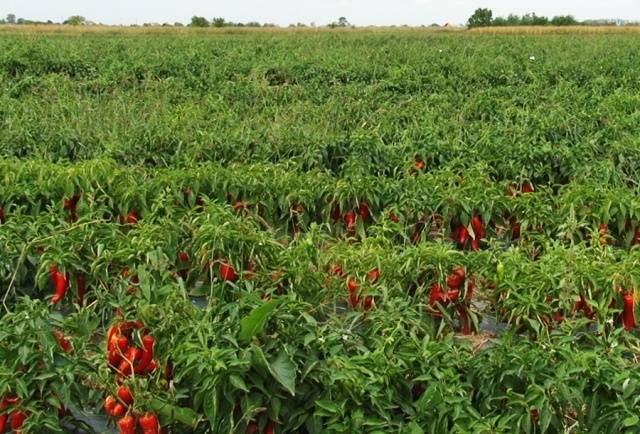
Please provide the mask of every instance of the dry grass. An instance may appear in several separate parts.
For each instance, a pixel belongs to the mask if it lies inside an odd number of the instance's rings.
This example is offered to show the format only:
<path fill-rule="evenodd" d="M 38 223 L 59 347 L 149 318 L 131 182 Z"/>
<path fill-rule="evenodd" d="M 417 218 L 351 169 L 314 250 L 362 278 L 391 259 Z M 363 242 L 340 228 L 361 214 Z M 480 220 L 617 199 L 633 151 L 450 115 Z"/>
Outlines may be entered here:
<path fill-rule="evenodd" d="M 341 28 L 333 29 L 326 27 L 272 27 L 256 28 L 252 27 L 236 28 L 227 27 L 223 28 L 162 27 L 158 26 L 139 27 L 98 25 L 84 26 L 52 25 L 0 25 L 0 34 L 14 33 L 23 34 L 39 34 L 43 33 L 60 34 L 97 33 L 116 34 L 220 34 L 265 33 L 315 33 L 322 32 L 345 33 L 371 32 L 436 33 L 502 34 L 530 34 L 534 35 L 555 34 L 567 34 L 640 33 L 640 26 L 564 26 L 560 27 L 546 26 L 484 27 L 486 28 L 467 29 L 463 27 L 408 27 L 404 26 L 390 27 L 376 26 L 352 28 Z"/>

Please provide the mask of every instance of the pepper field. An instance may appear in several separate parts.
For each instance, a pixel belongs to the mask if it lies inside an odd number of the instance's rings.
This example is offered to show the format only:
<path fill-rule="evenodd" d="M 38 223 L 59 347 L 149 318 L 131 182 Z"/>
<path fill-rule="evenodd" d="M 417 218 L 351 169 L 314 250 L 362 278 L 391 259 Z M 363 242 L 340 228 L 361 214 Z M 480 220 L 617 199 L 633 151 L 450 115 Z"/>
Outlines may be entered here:
<path fill-rule="evenodd" d="M 640 341 L 635 315 L 640 269 L 640 43 L 634 29 L 471 31 L 404 29 L 293 30 L 89 29 L 3 26 L 0 35 L 0 432 L 20 432 L 225 433 L 640 433 Z"/>

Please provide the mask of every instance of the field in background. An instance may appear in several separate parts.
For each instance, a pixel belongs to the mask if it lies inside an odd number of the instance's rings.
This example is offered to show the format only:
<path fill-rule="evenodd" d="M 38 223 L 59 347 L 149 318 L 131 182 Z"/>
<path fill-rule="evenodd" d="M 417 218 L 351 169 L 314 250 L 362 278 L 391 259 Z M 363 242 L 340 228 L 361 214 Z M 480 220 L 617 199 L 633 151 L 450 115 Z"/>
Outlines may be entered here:
<path fill-rule="evenodd" d="M 639 149 L 640 60 L 634 28 L 497 28 L 473 30 L 389 29 L 206 29 L 4 26 L 0 27 L 0 411 L 12 422 L 26 415 L 26 431 L 93 432 L 84 421 L 122 422 L 124 413 L 146 423 L 153 414 L 169 432 L 430 433 L 636 432 L 639 428 L 640 345 L 635 319 L 640 253 Z M 123 415 L 104 401 L 119 398 Z M 132 403 L 117 391 L 122 385 L 132 392 Z"/>

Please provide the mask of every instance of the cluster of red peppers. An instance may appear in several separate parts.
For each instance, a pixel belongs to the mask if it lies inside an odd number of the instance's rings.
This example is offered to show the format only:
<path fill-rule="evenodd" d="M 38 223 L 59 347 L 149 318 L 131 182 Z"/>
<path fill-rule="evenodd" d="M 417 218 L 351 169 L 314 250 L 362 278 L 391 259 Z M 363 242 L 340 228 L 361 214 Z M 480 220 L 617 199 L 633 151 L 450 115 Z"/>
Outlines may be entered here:
<path fill-rule="evenodd" d="M 440 283 L 435 283 L 431 286 L 431 290 L 428 303 L 434 316 L 441 317 L 442 315 L 439 307 L 445 308 L 450 304 L 454 304 L 459 316 L 462 328 L 463 335 L 471 335 L 471 324 L 469 315 L 469 311 L 474 291 L 474 282 L 470 279 L 466 279 L 466 272 L 464 267 L 456 267 L 451 274 L 446 277 L 447 290 L 446 291 Z M 461 293 L 466 285 L 466 291 L 461 299 Z"/>
<path fill-rule="evenodd" d="M 159 434 L 162 430 L 157 415 L 152 412 L 148 412 L 137 417 L 128 409 L 134 404 L 134 398 L 129 388 L 125 386 L 120 386 L 116 392 L 117 397 L 110 395 L 105 398 L 104 407 L 107 414 L 113 417 L 121 418 L 118 422 L 118 427 L 121 434 L 136 434 L 136 426 L 139 424 L 143 434 Z"/>
<path fill-rule="evenodd" d="M 70 286 L 70 281 L 68 273 L 61 272 L 56 264 L 52 264 L 49 268 L 49 273 L 54 286 L 54 294 L 51 300 L 51 304 L 57 304 L 63 300 Z M 75 277 L 77 289 L 77 300 L 80 305 L 84 305 L 84 299 L 86 292 L 86 278 L 84 273 L 76 273 Z"/>
<path fill-rule="evenodd" d="M 479 251 L 481 248 L 481 240 L 486 237 L 486 230 L 482 218 L 478 215 L 473 215 L 470 221 L 471 228 L 473 229 L 473 234 L 471 234 L 466 226 L 462 225 L 454 225 L 452 232 L 452 237 L 457 244 L 459 248 L 463 249 L 463 250 L 470 246 L 472 251 Z"/>
<path fill-rule="evenodd" d="M 358 217 L 364 222 L 368 222 L 371 217 L 371 210 L 369 204 L 365 201 L 360 201 L 359 205 L 357 210 L 352 210 L 348 211 L 343 214 L 339 204 L 334 204 L 332 212 L 332 219 L 336 222 L 343 221 L 348 234 L 353 235 L 355 233 Z"/>
<path fill-rule="evenodd" d="M 8 422 L 11 429 L 15 430 L 15 434 L 20 434 L 23 425 L 28 416 L 28 413 L 17 408 L 20 403 L 20 398 L 14 396 L 4 398 L 0 402 L 0 434 L 4 433 Z M 15 407 L 10 412 L 6 412 L 7 408 L 11 406 Z"/>
<path fill-rule="evenodd" d="M 354 277 L 350 276 L 346 278 L 346 285 L 349 296 L 349 305 L 353 308 L 357 308 L 361 303 L 364 310 L 368 311 L 375 307 L 375 298 L 371 295 L 363 296 L 360 287 L 360 285 Z M 373 285 L 378 281 L 380 274 L 379 268 L 375 267 L 367 273 L 367 282 Z M 334 264 L 331 268 L 331 274 L 340 278 L 345 278 L 346 274 L 340 265 Z"/>
<path fill-rule="evenodd" d="M 155 338 L 145 331 L 142 321 L 119 322 L 110 328 L 107 337 L 107 358 L 109 367 L 117 373 L 119 384 L 123 378 L 134 375 L 148 375 L 158 369 L 158 364 L 154 357 L 154 352 L 156 343 Z M 155 413 L 150 412 L 136 418 L 130 408 L 134 402 L 132 394 L 128 387 L 121 385 L 117 391 L 117 397 L 110 395 L 106 397 L 104 407 L 107 414 L 115 418 L 120 418 L 118 425 L 121 434 L 136 434 L 136 420 L 142 429 L 143 434 L 158 434 L 160 430 L 159 422 Z M 142 347 L 133 344 L 133 334 L 134 330 L 142 331 Z"/>

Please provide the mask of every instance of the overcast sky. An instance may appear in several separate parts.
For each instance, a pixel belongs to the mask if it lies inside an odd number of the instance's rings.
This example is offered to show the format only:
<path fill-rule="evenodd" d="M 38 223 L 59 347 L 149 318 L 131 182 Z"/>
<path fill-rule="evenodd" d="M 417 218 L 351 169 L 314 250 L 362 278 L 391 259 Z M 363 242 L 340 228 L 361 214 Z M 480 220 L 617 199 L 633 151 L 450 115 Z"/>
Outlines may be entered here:
<path fill-rule="evenodd" d="M 90 20 L 107 24 L 141 24 L 145 22 L 188 22 L 193 15 L 200 15 L 209 18 L 221 16 L 230 21 L 249 21 L 270 22 L 282 25 L 300 22 L 307 23 L 326 24 L 342 16 L 347 17 L 350 22 L 357 25 L 378 25 L 403 24 L 416 25 L 436 23 L 464 23 L 477 7 L 490 7 L 495 15 L 520 14 L 531 12 L 547 16 L 571 14 L 579 19 L 616 18 L 640 21 L 640 0 L 538 0 L 534 1 L 512 0 L 287 0 L 135 0 L 0 0 L 0 17 L 12 12 L 19 17 L 43 21 L 49 20 L 61 21 L 72 15 L 81 15 Z"/>

